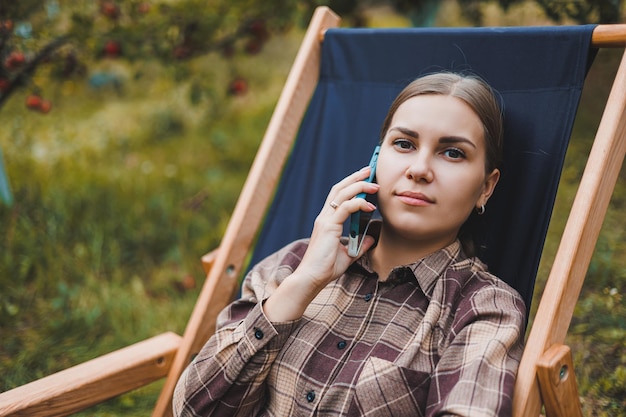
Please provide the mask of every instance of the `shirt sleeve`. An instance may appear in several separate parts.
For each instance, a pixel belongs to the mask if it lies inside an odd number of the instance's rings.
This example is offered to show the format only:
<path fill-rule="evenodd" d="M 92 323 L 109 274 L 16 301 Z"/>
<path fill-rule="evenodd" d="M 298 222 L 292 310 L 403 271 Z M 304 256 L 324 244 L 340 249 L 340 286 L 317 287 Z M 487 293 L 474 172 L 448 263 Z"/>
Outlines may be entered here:
<path fill-rule="evenodd" d="M 217 321 L 217 330 L 182 374 L 175 389 L 173 401 L 174 416 L 252 416 L 264 404 L 265 380 L 276 357 L 297 322 L 271 323 L 264 314 L 262 307 L 264 301 L 293 269 L 285 260 L 293 259 L 294 253 L 288 247 L 261 262 L 246 277 L 242 290 L 242 297 L 225 308 L 220 314 Z"/>
<path fill-rule="evenodd" d="M 483 288 L 464 300 L 457 311 L 466 311 L 463 315 L 454 320 L 450 343 L 443 353 L 436 367 L 428 396 L 427 416 L 460 416 L 483 417 L 510 416 L 512 411 L 512 397 L 517 369 L 522 355 L 526 310 L 521 297 L 511 288 L 502 283 Z"/>

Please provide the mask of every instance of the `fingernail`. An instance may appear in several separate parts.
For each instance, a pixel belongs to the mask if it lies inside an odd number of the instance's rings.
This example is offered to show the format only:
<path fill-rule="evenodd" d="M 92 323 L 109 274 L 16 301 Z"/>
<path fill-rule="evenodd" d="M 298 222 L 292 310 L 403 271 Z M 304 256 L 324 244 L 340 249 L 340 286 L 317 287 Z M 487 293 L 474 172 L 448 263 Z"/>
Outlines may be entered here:
<path fill-rule="evenodd" d="M 365 166 L 358 171 L 364 171 L 370 168 L 369 166 Z"/>
<path fill-rule="evenodd" d="M 370 202 L 368 202 L 368 206 L 373 210 L 376 210 L 377 206 Z"/>

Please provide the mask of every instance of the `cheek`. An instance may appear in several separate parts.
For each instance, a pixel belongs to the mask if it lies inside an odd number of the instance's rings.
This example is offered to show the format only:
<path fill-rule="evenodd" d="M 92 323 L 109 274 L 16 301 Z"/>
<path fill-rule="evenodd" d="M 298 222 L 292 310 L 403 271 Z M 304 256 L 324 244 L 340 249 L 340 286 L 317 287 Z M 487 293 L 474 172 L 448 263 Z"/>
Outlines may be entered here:
<path fill-rule="evenodd" d="M 388 170 L 387 165 L 388 165 L 385 157 L 383 152 L 381 151 L 378 158 L 376 166 L 376 173 L 375 178 L 376 182 L 380 184 L 380 180 L 384 180 L 387 174 Z"/>
<path fill-rule="evenodd" d="M 438 177 L 442 186 L 442 190 L 448 190 L 450 198 L 460 203 L 465 201 L 469 204 L 478 200 L 483 191 L 485 178 L 482 173 L 475 173 L 462 169 L 452 169 L 448 165 L 447 169 L 443 169 L 438 172 Z"/>
<path fill-rule="evenodd" d="M 389 164 L 387 161 L 379 157 L 375 179 L 375 181 L 380 187 L 376 195 L 376 204 L 381 211 L 384 211 L 384 207 L 389 199 L 390 194 L 395 187 L 397 180 L 393 172 L 393 164 Z"/>
<path fill-rule="evenodd" d="M 395 180 L 402 174 L 402 169 L 398 161 L 394 161 L 390 158 L 382 156 L 380 155 L 377 163 L 376 178 L 376 182 L 383 188 L 387 188 L 392 185 Z"/>
<path fill-rule="evenodd" d="M 463 202 L 465 203 L 467 207 L 470 207 L 470 210 L 475 206 L 478 200 L 479 200 L 484 188 L 483 186 L 483 182 L 478 179 L 470 182 L 468 178 L 465 182 L 459 181 L 457 182 L 463 191 L 459 193 L 459 205 Z"/>

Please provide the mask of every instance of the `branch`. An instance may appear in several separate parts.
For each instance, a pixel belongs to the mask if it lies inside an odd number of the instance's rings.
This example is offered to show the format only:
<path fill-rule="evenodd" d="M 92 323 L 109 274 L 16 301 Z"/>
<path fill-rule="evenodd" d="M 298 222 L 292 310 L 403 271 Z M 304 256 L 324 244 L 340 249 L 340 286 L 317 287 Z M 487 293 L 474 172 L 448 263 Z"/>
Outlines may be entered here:
<path fill-rule="evenodd" d="M 54 52 L 69 41 L 69 36 L 63 36 L 53 40 L 41 49 L 32 60 L 26 63 L 12 80 L 7 88 L 0 97 L 0 109 L 7 100 L 19 86 L 26 85 L 28 81 L 33 75 L 40 64 Z"/>

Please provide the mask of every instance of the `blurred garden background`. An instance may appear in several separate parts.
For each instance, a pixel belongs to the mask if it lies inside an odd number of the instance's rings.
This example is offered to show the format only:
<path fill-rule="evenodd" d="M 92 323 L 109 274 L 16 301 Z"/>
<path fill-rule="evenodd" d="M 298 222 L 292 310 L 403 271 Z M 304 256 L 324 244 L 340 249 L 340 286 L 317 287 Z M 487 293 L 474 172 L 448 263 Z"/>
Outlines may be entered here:
<path fill-rule="evenodd" d="M 200 257 L 217 247 L 315 6 L 325 3 L 344 17 L 344 26 L 398 27 L 417 26 L 536 25 L 625 22 L 624 1 L 460 0 L 285 0 L 273 1 L 251 0 L 1 0 L 0 5 L 0 391 L 4 391 L 94 357 L 169 330 L 182 334 L 204 277 Z M 626 238 L 625 234 L 626 174 L 622 171 L 566 342 L 572 347 L 583 407 L 586 416 L 626 416 L 626 308 L 623 295 L 626 290 Z M 602 50 L 588 77 L 538 279 L 535 302 L 539 300 L 567 215 L 567 206 L 572 200 L 621 55 L 620 51 Z M 79 414 L 86 416 L 146 415 L 153 406 L 161 384 L 157 383 Z"/>

